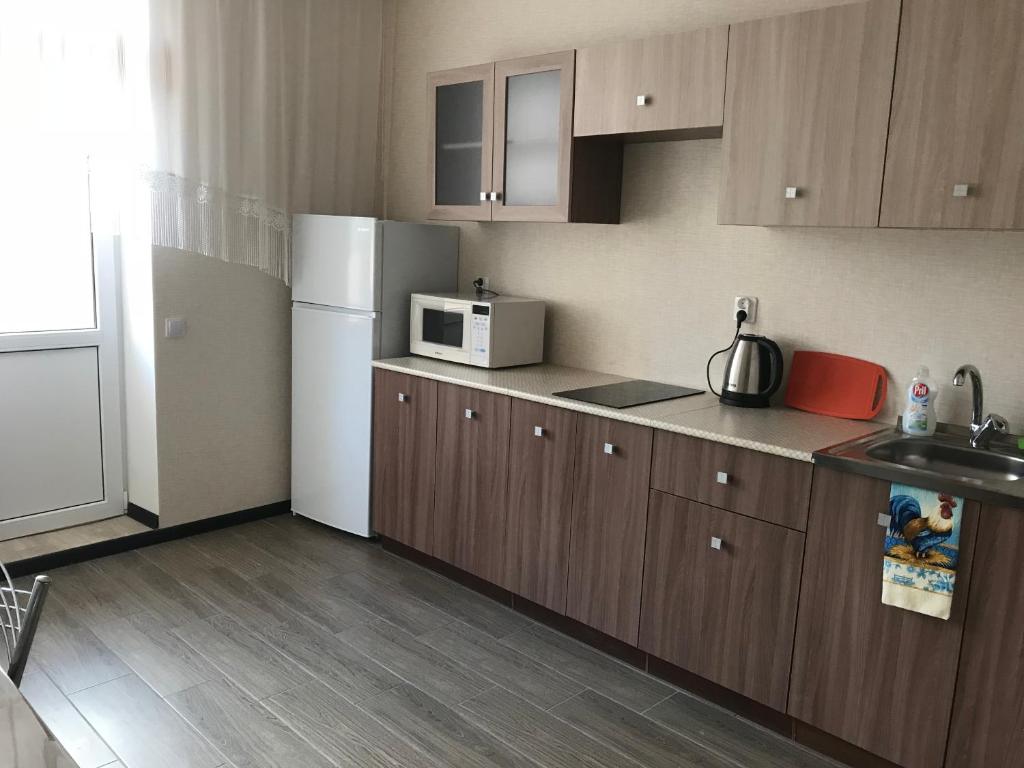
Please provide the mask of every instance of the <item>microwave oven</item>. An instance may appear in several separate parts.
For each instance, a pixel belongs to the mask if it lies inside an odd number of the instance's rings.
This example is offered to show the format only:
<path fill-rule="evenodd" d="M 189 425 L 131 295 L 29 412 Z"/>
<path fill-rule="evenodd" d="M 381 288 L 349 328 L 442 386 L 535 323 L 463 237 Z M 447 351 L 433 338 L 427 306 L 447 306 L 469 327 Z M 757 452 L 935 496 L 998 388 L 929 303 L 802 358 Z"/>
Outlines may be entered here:
<path fill-rule="evenodd" d="M 500 295 L 486 297 L 470 294 L 415 294 L 411 295 L 410 330 L 410 350 L 413 354 L 487 368 L 497 368 L 542 362 L 545 306 L 543 301 Z"/>

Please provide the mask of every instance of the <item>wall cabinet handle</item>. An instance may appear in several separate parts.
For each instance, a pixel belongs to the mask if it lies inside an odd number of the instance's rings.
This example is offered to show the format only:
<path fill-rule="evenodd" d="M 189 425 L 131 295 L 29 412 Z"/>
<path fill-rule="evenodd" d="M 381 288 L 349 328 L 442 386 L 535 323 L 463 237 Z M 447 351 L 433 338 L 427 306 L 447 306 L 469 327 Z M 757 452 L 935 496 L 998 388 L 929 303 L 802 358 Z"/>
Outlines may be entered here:
<path fill-rule="evenodd" d="M 603 452 L 608 455 L 612 455 L 617 452 L 617 448 L 614 444 L 606 442 L 603 447 Z"/>
<path fill-rule="evenodd" d="M 464 412 L 465 419 L 474 419 L 477 415 L 475 411 L 467 408 Z"/>
<path fill-rule="evenodd" d="M 405 393 L 399 392 L 397 398 L 399 402 L 407 402 L 409 399 L 409 395 Z"/>
<path fill-rule="evenodd" d="M 489 193 L 483 190 L 480 194 L 480 200 L 481 202 L 485 202 L 489 200 Z"/>
<path fill-rule="evenodd" d="M 545 431 L 543 427 L 539 426 L 534 426 L 533 433 L 535 437 L 545 437 Z"/>
<path fill-rule="evenodd" d="M 793 186 L 786 186 L 785 189 L 785 199 L 796 199 L 801 196 L 801 191 L 799 187 Z"/>
<path fill-rule="evenodd" d="M 496 202 L 501 200 L 501 192 L 491 192 L 489 195 L 489 201 Z"/>
<path fill-rule="evenodd" d="M 644 94 L 636 96 L 636 106 L 641 107 L 649 105 L 651 100 L 649 95 Z"/>
<path fill-rule="evenodd" d="M 716 475 L 716 482 L 720 484 L 726 485 L 730 483 L 730 478 L 729 474 L 725 472 L 719 471 Z"/>
<path fill-rule="evenodd" d="M 973 192 L 971 185 L 963 183 L 958 183 L 953 185 L 953 192 L 952 194 L 954 198 L 964 198 L 970 196 Z"/>
<path fill-rule="evenodd" d="M 723 540 L 718 537 L 712 537 L 710 543 L 710 548 L 717 550 L 721 550 L 723 546 Z"/>

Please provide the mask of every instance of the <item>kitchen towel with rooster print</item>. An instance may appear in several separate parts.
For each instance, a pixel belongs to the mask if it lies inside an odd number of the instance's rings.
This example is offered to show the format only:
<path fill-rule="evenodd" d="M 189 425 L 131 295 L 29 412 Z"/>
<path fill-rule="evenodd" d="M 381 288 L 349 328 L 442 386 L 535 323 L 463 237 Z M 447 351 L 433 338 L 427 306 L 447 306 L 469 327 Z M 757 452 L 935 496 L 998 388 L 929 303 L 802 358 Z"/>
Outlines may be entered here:
<path fill-rule="evenodd" d="M 894 483 L 890 490 L 889 511 L 890 520 L 885 539 L 883 567 L 882 603 L 944 619 L 950 617 L 958 560 L 960 524 L 964 503 L 961 497 Z"/>

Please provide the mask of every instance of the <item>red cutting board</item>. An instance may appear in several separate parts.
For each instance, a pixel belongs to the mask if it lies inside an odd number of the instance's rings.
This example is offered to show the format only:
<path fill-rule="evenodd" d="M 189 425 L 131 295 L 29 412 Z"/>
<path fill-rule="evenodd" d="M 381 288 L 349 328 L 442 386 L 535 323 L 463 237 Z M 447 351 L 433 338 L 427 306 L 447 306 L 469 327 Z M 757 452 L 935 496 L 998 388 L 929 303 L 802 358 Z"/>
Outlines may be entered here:
<path fill-rule="evenodd" d="M 793 357 L 785 399 L 786 405 L 797 409 L 830 416 L 853 419 L 871 419 L 877 416 L 884 404 L 887 392 L 887 373 L 883 367 L 871 362 L 847 356 L 829 353 L 808 351 L 796 351 Z"/>

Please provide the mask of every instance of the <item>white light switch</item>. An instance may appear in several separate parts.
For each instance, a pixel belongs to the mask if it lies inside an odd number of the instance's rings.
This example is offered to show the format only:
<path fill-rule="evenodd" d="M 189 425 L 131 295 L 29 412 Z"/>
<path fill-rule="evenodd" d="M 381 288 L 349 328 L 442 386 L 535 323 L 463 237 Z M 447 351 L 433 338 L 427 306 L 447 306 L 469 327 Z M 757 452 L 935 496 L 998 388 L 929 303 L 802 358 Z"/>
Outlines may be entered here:
<path fill-rule="evenodd" d="M 165 338 L 180 338 L 185 336 L 187 332 L 187 323 L 185 318 L 165 318 Z"/>

